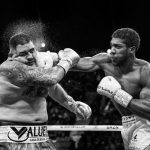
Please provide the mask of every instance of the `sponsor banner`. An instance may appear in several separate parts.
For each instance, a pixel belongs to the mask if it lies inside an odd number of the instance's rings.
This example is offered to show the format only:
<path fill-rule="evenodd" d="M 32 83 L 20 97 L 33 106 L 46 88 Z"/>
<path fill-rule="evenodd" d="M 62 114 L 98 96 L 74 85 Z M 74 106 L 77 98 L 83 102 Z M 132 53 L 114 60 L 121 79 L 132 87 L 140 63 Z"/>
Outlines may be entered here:
<path fill-rule="evenodd" d="M 22 143 L 31 143 L 44 142 L 48 140 L 49 140 L 48 134 L 47 127 L 46 125 L 41 125 L 43 126 L 0 126 L 0 142 L 5 142 Z"/>
<path fill-rule="evenodd" d="M 121 131 L 122 127 L 121 125 L 50 125 L 49 127 L 48 125 L 48 130 L 53 131 Z"/>

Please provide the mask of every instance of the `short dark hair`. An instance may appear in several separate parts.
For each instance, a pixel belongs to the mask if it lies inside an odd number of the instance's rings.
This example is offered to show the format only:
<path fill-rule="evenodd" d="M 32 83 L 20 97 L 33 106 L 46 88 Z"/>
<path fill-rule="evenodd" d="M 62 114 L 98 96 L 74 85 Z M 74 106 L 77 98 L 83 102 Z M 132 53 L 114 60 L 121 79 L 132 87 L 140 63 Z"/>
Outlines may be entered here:
<path fill-rule="evenodd" d="M 117 29 L 117 30 L 113 32 L 112 37 L 113 38 L 119 38 L 123 40 L 124 40 L 124 42 L 127 46 L 128 47 L 136 46 L 135 47 L 137 52 L 138 48 L 139 50 L 140 42 L 140 37 L 139 35 L 134 29 L 130 28 L 119 28 L 121 29 Z"/>
<path fill-rule="evenodd" d="M 9 43 L 10 53 L 9 51 L 9 56 L 13 55 L 16 50 L 17 45 L 23 45 L 29 43 L 31 40 L 31 38 L 27 35 L 23 33 L 19 33 L 19 34 L 14 35 L 10 38 Z"/>

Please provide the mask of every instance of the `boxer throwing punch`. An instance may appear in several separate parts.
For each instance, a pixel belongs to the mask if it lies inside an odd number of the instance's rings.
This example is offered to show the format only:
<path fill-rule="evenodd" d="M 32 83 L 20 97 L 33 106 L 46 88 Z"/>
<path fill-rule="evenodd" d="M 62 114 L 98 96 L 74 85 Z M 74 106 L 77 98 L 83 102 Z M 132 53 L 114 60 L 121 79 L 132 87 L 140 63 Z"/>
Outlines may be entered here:
<path fill-rule="evenodd" d="M 134 30 L 130 28 L 120 28 L 113 32 L 110 44 L 111 44 L 110 50 L 106 53 L 99 53 L 92 57 L 87 57 L 81 58 L 76 66 L 71 70 L 78 71 L 90 72 L 102 69 L 105 73 L 105 77 L 100 82 L 98 86 L 97 91 L 99 94 L 104 95 L 111 99 L 114 105 L 120 113 L 122 117 L 122 123 L 124 128 L 122 130 L 122 137 L 124 142 L 124 146 L 126 150 L 150 150 L 150 107 L 150 65 L 147 61 L 136 58 L 135 54 L 138 50 L 140 45 L 140 37 L 138 33 Z"/>

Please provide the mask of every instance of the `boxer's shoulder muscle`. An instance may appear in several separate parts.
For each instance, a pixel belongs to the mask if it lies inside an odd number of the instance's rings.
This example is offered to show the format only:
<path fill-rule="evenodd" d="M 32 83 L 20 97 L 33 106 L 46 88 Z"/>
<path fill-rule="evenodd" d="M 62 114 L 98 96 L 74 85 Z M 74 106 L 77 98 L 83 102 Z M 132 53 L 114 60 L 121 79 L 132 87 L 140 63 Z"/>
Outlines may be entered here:
<path fill-rule="evenodd" d="M 95 55 L 92 57 L 91 58 L 92 61 L 99 65 L 101 65 L 101 64 L 110 62 L 110 59 L 109 54 L 108 54 L 104 52 L 100 52 L 102 53 L 97 53 L 99 54 Z"/>
<path fill-rule="evenodd" d="M 146 61 L 142 59 L 135 59 L 135 63 L 138 65 L 145 66 L 149 65 L 149 62 Z"/>

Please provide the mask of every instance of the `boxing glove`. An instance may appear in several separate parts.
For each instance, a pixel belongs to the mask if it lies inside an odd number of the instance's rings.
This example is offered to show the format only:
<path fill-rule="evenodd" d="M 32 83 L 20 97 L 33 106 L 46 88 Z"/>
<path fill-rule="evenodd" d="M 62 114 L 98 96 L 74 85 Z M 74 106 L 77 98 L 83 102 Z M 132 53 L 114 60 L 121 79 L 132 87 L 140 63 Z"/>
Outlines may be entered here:
<path fill-rule="evenodd" d="M 43 67 L 45 69 L 51 68 L 53 65 L 53 61 L 52 56 L 50 52 L 51 51 L 46 51 L 48 52 L 37 52 L 36 55 L 36 62 L 38 67 Z"/>
<path fill-rule="evenodd" d="M 89 119 L 92 113 L 92 111 L 90 107 L 86 104 L 82 102 L 78 101 L 76 101 L 76 105 L 77 105 L 76 109 L 76 113 L 75 113 L 77 118 L 79 119 L 77 120 L 83 119 L 81 120 L 85 120 Z"/>
<path fill-rule="evenodd" d="M 53 64 L 54 66 L 57 65 L 58 61 L 59 63 L 59 58 L 57 53 L 53 52 L 49 52 L 51 53 L 52 61 L 53 59 Z"/>
<path fill-rule="evenodd" d="M 125 91 L 121 89 L 121 85 L 119 83 L 115 78 L 111 76 L 106 76 L 108 77 L 104 77 L 100 82 L 97 88 L 97 92 L 101 95 L 104 95 L 111 99 L 113 99 L 118 103 L 124 107 L 127 107 L 131 100 L 132 100 L 132 96 Z"/>
<path fill-rule="evenodd" d="M 75 101 L 72 97 L 68 95 L 67 98 L 67 102 L 66 100 L 64 104 L 65 106 L 65 107 L 75 114 L 78 120 L 85 120 L 89 118 L 91 116 L 92 112 L 91 108 L 86 104 L 82 102 L 78 101 Z"/>
<path fill-rule="evenodd" d="M 60 67 L 64 68 L 65 72 L 67 73 L 69 69 L 73 67 L 73 66 L 77 64 L 80 58 L 80 56 L 73 50 L 69 48 L 67 48 L 63 50 L 60 50 L 58 54 L 59 58 L 60 59 L 58 64 L 56 65 L 62 66 Z"/>

